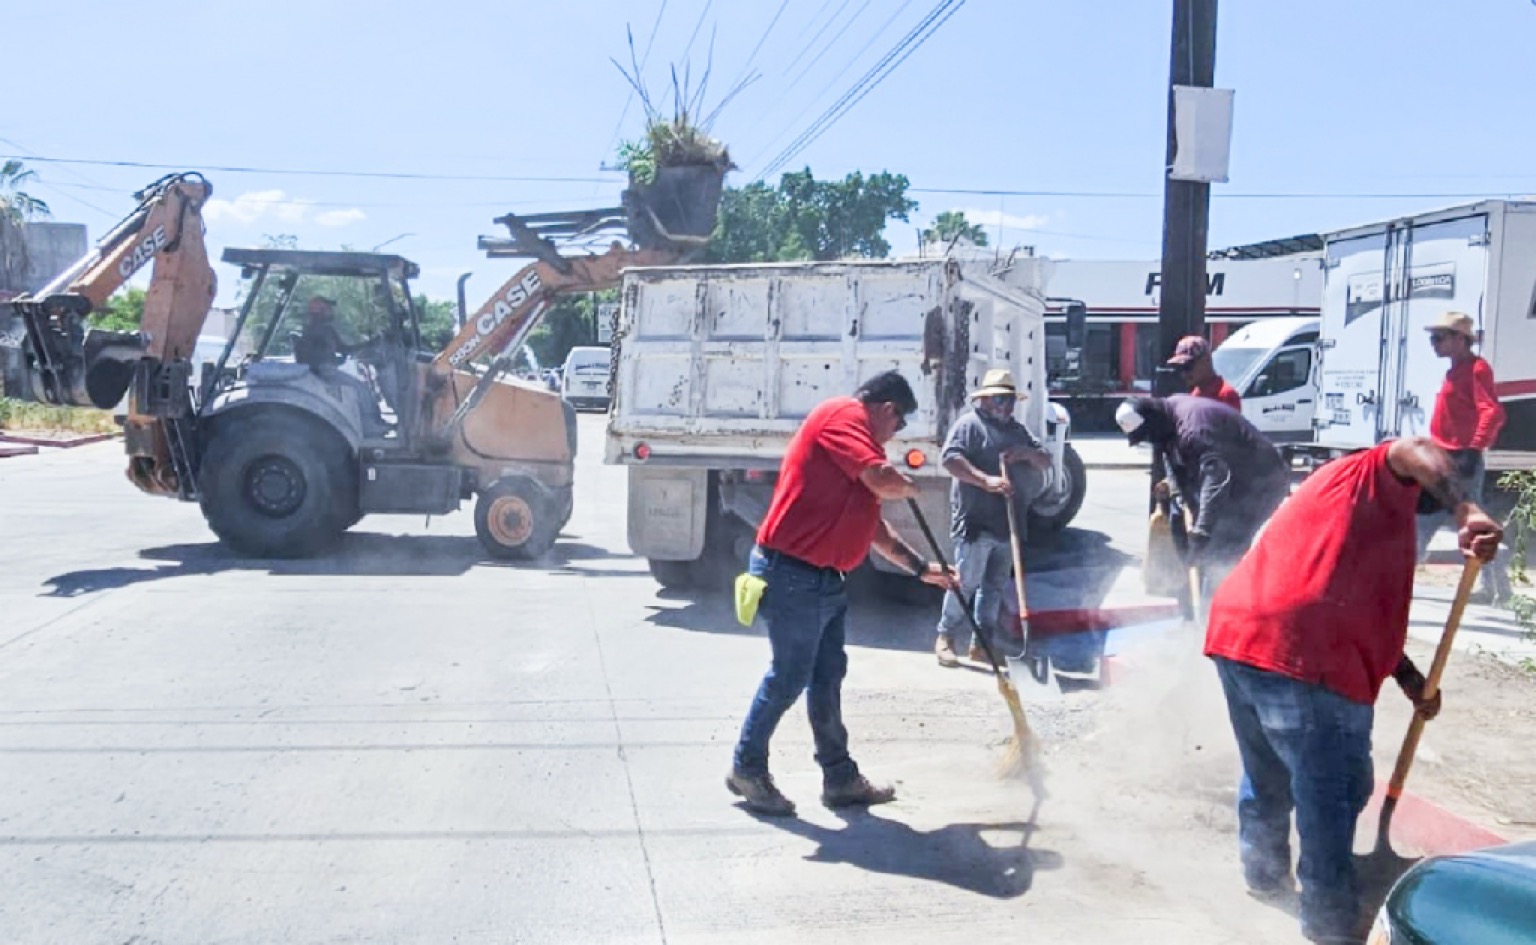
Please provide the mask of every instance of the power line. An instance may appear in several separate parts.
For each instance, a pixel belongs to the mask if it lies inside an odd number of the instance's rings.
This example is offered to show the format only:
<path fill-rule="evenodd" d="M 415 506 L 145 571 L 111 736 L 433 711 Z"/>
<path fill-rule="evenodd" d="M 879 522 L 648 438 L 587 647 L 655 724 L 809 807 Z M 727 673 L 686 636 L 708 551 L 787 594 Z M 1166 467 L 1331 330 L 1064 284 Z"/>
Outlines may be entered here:
<path fill-rule="evenodd" d="M 805 108 L 801 109 L 773 138 L 768 138 L 771 146 L 777 146 L 785 133 L 798 124 L 827 91 L 842 80 L 843 75 L 848 75 L 848 70 L 859 64 L 865 52 L 869 52 L 869 46 L 875 46 L 878 39 L 882 37 L 912 4 L 912 0 L 902 0 L 902 6 L 898 7 L 884 23 L 870 35 L 863 45 L 828 82 L 817 95 L 805 103 Z"/>
<path fill-rule="evenodd" d="M 1220 193 L 1213 195 L 1213 199 L 1487 199 L 1493 196 L 1508 196 L 1527 193 L 1536 193 L 1536 185 L 1528 189 L 1518 188 L 1501 190 L 1492 195 L 1488 191 L 1465 192 L 1393 192 L 1268 192 Z M 1054 197 L 1130 199 L 1162 199 L 1162 193 L 1149 192 L 1038 190 L 910 187 L 908 192 L 917 193 L 981 196 Z"/>
<path fill-rule="evenodd" d="M 733 87 L 741 84 L 748 74 L 752 65 L 761 49 L 789 4 L 790 0 L 782 0 L 778 9 L 753 48 L 746 60 L 739 76 Z"/>
<path fill-rule="evenodd" d="M 202 170 L 223 173 L 243 173 L 300 176 L 437 181 L 534 183 L 615 183 L 616 177 L 537 176 L 466 175 L 413 172 L 347 171 L 316 169 L 293 169 L 240 166 L 201 165 Z M 50 164 L 124 167 L 173 171 L 187 169 L 187 164 L 166 164 L 120 160 L 106 160 L 14 155 L 0 155 L 0 158 L 15 158 Z"/>
<path fill-rule="evenodd" d="M 689 40 L 682 53 L 681 60 L 686 64 L 692 47 L 702 27 L 702 25 L 709 11 L 712 6 L 713 0 L 706 0 Z"/>
<path fill-rule="evenodd" d="M 820 28 L 802 33 L 802 38 L 809 33 L 810 38 L 784 69 L 785 74 L 790 72 L 803 60 L 806 54 L 816 42 L 816 32 L 829 28 L 847 6 L 850 0 L 842 0 L 838 7 Z M 813 24 L 819 22 L 822 14 L 831 6 L 832 0 L 827 0 L 813 20 Z"/>
<path fill-rule="evenodd" d="M 780 169 L 808 146 L 875 88 L 921 46 L 964 4 L 965 0 L 942 0 L 905 37 L 825 112 L 785 148 L 758 176 L 759 180 Z"/>
<path fill-rule="evenodd" d="M 873 0 L 864 0 L 837 32 L 830 37 L 817 54 L 810 59 L 784 90 L 782 94 L 786 94 L 795 88 L 806 75 L 820 62 L 822 57 L 842 38 L 850 27 L 870 4 Z"/>

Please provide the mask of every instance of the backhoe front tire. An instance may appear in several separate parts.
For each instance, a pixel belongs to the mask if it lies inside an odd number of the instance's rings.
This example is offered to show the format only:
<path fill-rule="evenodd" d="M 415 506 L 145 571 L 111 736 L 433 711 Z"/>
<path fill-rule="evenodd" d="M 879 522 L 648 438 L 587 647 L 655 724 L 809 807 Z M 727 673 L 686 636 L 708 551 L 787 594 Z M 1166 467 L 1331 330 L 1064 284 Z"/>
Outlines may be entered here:
<path fill-rule="evenodd" d="M 247 417 L 235 416 L 220 420 L 203 455 L 199 477 L 201 510 L 212 531 L 230 548 L 243 555 L 266 558 L 297 558 L 315 555 L 329 549 L 358 515 L 357 483 L 350 450 L 340 436 L 320 422 L 289 414 L 263 413 Z"/>
<path fill-rule="evenodd" d="M 476 533 L 482 545 L 491 557 L 503 560 L 528 560 L 543 556 L 553 546 L 561 526 L 559 502 L 549 490 L 531 479 L 520 477 L 497 480 L 479 494 L 475 510 Z"/>

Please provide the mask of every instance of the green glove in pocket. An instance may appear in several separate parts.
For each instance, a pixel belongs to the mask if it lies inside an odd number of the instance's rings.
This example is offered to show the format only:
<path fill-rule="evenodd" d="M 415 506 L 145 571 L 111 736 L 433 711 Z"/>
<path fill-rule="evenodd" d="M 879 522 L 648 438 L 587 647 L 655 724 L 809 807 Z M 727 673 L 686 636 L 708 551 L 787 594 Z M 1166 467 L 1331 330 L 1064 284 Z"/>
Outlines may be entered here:
<path fill-rule="evenodd" d="M 743 626 L 751 626 L 759 607 L 767 583 L 760 577 L 747 573 L 741 573 L 734 581 L 736 617 Z"/>

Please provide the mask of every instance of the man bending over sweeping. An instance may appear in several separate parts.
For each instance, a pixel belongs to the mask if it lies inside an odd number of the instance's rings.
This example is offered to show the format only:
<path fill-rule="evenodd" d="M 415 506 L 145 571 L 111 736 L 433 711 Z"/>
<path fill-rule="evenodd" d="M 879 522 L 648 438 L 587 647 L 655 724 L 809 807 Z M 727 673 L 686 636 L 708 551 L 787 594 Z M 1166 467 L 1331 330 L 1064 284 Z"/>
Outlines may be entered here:
<path fill-rule="evenodd" d="M 1212 600 L 1204 654 L 1214 659 L 1224 690 L 1243 768 L 1238 800 L 1240 854 L 1248 887 L 1259 897 L 1291 891 L 1290 821 L 1293 808 L 1300 842 L 1301 924 L 1303 935 L 1317 942 L 1359 942 L 1359 896 L 1352 857 L 1356 822 L 1373 789 L 1370 743 L 1374 703 L 1385 678 L 1393 677 L 1425 719 L 1439 712 L 1439 695 L 1424 699 L 1425 680 L 1404 653 L 1416 558 L 1416 512 L 1453 511 L 1463 552 L 1488 561 L 1499 546 L 1501 527 L 1468 499 L 1448 453 L 1426 438 L 1392 440 L 1327 464 L 1306 480 L 1279 510 Z"/>

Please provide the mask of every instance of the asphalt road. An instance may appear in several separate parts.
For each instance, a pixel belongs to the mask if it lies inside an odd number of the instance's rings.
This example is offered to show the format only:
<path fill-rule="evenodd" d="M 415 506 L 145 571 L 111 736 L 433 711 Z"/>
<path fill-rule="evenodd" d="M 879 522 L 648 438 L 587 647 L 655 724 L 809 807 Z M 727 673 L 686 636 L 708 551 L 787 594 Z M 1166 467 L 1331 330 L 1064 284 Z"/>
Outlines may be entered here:
<path fill-rule="evenodd" d="M 766 639 L 735 624 L 723 597 L 662 594 L 624 544 L 624 471 L 600 466 L 602 418 L 584 415 L 576 515 L 550 561 L 519 567 L 483 563 L 467 511 L 440 520 L 365 519 L 336 554 L 309 562 L 239 561 L 214 544 L 196 508 L 137 495 L 124 479 L 115 443 L 0 462 L 0 943 L 681 942 L 1296 942 L 1294 920 L 1245 896 L 1235 854 L 1232 756 L 1214 683 L 1186 639 L 1145 660 L 1121 687 L 1075 693 L 1030 715 L 1048 746 L 1051 796 L 1042 803 L 992 772 L 1010 728 L 1001 700 L 984 674 L 936 668 L 929 652 L 933 614 L 868 598 L 856 601 L 845 706 L 857 758 L 872 777 L 898 783 L 900 800 L 869 813 L 837 816 L 821 808 L 803 708 L 790 713 L 775 742 L 775 775 L 802 810 L 800 819 L 761 822 L 735 806 L 721 784 L 735 733 L 768 656 Z M 1031 562 L 1061 594 L 1079 572 L 1101 597 L 1138 550 L 1145 519 L 1135 471 L 1091 473 L 1083 526 Z"/>

